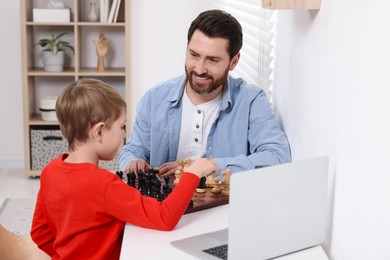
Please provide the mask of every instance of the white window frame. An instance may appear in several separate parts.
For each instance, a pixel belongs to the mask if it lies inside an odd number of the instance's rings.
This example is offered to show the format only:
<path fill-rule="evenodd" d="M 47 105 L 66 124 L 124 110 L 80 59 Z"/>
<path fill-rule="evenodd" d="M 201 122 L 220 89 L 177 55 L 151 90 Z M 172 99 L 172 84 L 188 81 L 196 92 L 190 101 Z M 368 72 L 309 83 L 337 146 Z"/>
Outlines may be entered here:
<path fill-rule="evenodd" d="M 261 8 L 261 0 L 214 0 L 211 8 L 224 10 L 234 16 L 241 24 L 243 31 L 243 45 L 239 62 L 235 69 L 231 72 L 232 76 L 242 78 L 249 83 L 257 85 L 264 90 L 270 102 L 272 103 L 272 92 L 274 85 L 275 52 L 276 24 L 276 15 L 275 11 Z"/>

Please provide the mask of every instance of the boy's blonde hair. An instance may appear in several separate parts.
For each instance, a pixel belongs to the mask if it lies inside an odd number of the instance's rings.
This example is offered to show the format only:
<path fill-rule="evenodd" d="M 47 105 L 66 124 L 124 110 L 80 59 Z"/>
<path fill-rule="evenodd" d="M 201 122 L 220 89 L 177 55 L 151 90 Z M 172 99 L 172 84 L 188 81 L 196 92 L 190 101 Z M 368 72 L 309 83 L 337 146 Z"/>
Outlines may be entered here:
<path fill-rule="evenodd" d="M 124 100 L 120 95 L 117 90 L 102 81 L 94 79 L 85 78 L 74 82 L 65 87 L 59 96 L 57 100 L 55 109 L 62 133 L 69 143 L 69 150 L 74 150 L 75 146 L 75 141 L 82 142 L 86 141 L 88 138 L 88 132 L 93 126 L 99 122 L 104 122 L 109 129 L 113 122 L 119 118 L 122 112 L 126 112 L 126 104 Z"/>

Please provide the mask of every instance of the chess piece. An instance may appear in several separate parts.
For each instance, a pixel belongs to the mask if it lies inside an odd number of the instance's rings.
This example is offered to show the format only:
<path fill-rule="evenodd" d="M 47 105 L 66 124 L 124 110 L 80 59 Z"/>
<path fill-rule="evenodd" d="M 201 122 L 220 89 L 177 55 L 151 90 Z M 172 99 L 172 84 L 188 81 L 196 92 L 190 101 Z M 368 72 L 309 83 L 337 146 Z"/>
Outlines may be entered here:
<path fill-rule="evenodd" d="M 175 171 L 175 176 L 174 185 L 177 185 L 180 179 L 181 175 L 183 172 L 184 161 L 182 160 L 177 160 L 177 163 L 178 165 Z"/>
<path fill-rule="evenodd" d="M 175 176 L 174 185 L 177 185 L 179 183 L 181 175 L 182 175 L 183 171 L 180 169 L 176 169 L 175 172 Z"/>
<path fill-rule="evenodd" d="M 169 176 L 164 176 L 164 183 L 162 189 L 162 196 L 161 200 L 165 199 L 172 191 L 172 189 L 169 184 L 170 178 Z"/>
<path fill-rule="evenodd" d="M 191 158 L 187 158 L 183 160 L 183 172 L 185 172 L 191 164 L 192 160 L 191 162 Z"/>
<path fill-rule="evenodd" d="M 119 177 L 122 181 L 123 177 L 123 172 L 121 171 L 116 171 L 116 175 L 119 176 Z"/>
<path fill-rule="evenodd" d="M 213 179 L 213 189 L 211 191 L 212 193 L 217 194 L 221 193 L 222 191 L 221 185 L 220 182 L 220 177 L 217 177 Z"/>
<path fill-rule="evenodd" d="M 156 177 L 157 177 L 159 173 L 159 169 L 155 167 L 154 167 L 150 169 L 151 174 L 156 175 Z"/>
<path fill-rule="evenodd" d="M 222 189 L 221 195 L 229 195 L 230 176 L 231 172 L 230 169 L 226 169 L 222 171 L 223 177 L 221 181 Z"/>
<path fill-rule="evenodd" d="M 132 187 L 136 188 L 136 174 L 133 172 L 129 173 L 127 175 L 127 184 Z"/>
<path fill-rule="evenodd" d="M 108 51 L 108 42 L 103 32 L 101 32 L 99 36 L 99 39 L 96 43 L 96 40 L 93 40 L 93 44 L 94 43 L 96 47 L 96 51 L 98 58 L 97 71 L 100 72 L 104 72 L 105 68 L 104 62 L 104 58 L 106 55 Z"/>
<path fill-rule="evenodd" d="M 206 178 L 205 176 L 201 178 L 199 183 L 196 189 L 196 192 L 199 193 L 205 193 L 206 191 Z"/>
<path fill-rule="evenodd" d="M 145 195 L 147 194 L 146 179 L 145 173 L 144 173 L 141 171 L 139 171 L 137 175 L 138 177 L 138 190 L 142 193 L 140 194 Z"/>
<path fill-rule="evenodd" d="M 206 186 L 207 188 L 211 188 L 214 187 L 214 180 L 213 175 L 208 175 L 206 181 Z"/>

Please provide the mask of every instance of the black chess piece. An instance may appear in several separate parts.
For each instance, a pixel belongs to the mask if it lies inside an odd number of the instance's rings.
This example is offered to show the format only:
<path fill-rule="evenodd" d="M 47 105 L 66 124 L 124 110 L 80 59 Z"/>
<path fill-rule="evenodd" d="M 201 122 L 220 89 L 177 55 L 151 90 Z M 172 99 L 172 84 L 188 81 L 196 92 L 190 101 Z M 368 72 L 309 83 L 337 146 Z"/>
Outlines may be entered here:
<path fill-rule="evenodd" d="M 207 188 L 206 182 L 207 176 L 206 178 L 205 176 L 201 178 L 199 183 L 196 189 L 196 192 L 201 193 L 205 193 L 206 191 L 206 186 Z"/>
<path fill-rule="evenodd" d="M 127 176 L 127 184 L 132 187 L 136 188 L 136 176 L 135 172 L 130 172 L 132 173 L 128 173 Z"/>
<path fill-rule="evenodd" d="M 191 200 L 187 208 L 193 208 L 194 204 L 193 200 Z"/>
<path fill-rule="evenodd" d="M 204 189 L 206 188 L 206 179 L 208 179 L 204 176 L 205 177 L 201 177 L 200 181 L 197 187 L 197 188 Z"/>
<path fill-rule="evenodd" d="M 123 178 L 123 172 L 121 171 L 116 171 L 117 176 L 119 176 L 122 181 Z"/>
<path fill-rule="evenodd" d="M 172 191 L 172 189 L 169 183 L 170 181 L 170 177 L 168 176 L 164 176 L 164 184 L 162 188 L 162 196 L 164 200 Z"/>
<path fill-rule="evenodd" d="M 158 198 L 160 196 L 161 190 L 161 183 L 157 176 L 153 173 L 152 172 L 151 179 L 151 195 L 149 195 L 155 198 Z"/>
<path fill-rule="evenodd" d="M 146 182 L 145 172 L 144 174 L 142 171 L 139 171 L 138 174 L 138 189 L 141 193 L 142 195 L 146 195 L 147 191 Z"/>
<path fill-rule="evenodd" d="M 150 171 L 150 173 L 154 175 L 158 175 L 159 174 L 159 170 L 156 168 L 151 168 Z"/>

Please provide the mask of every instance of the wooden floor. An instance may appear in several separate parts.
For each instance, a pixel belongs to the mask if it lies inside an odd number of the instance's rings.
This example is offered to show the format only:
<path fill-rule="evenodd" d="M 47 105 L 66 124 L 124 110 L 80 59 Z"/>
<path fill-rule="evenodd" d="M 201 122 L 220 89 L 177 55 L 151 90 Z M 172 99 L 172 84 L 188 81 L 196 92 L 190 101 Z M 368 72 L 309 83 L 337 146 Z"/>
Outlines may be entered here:
<path fill-rule="evenodd" d="M 39 178 L 35 178 L 29 177 L 25 174 L 23 169 L 0 169 L 0 206 L 1 206 L 5 198 L 34 198 L 36 199 L 39 188 L 40 182 Z"/>

